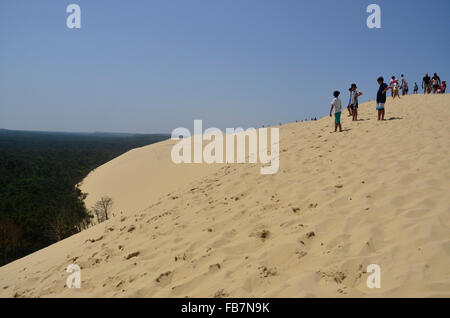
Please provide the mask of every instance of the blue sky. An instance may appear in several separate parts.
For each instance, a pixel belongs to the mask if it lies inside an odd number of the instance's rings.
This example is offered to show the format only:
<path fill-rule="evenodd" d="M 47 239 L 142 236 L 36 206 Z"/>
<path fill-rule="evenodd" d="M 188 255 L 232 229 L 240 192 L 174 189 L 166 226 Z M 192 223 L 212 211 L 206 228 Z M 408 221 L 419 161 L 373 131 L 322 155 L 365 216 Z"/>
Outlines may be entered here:
<path fill-rule="evenodd" d="M 348 100 L 348 87 L 354 81 L 364 93 L 362 101 L 375 98 L 377 87 L 376 79 L 380 74 L 386 78 L 404 73 L 411 86 L 415 80 L 419 84 L 425 72 L 438 73 L 443 80 L 449 79 L 449 59 L 450 1 L 374 0 L 307 1 L 295 0 L 167 0 L 161 1 L 89 0 L 42 0 L 38 1 L 2 0 L 0 4 L 0 128 L 31 130 L 137 132 L 147 133 L 170 132 L 177 127 L 193 128 L 193 119 L 203 119 L 203 127 L 247 127 L 291 122 L 313 116 L 321 117 L 327 114 L 333 90 L 340 90 L 344 101 Z M 68 29 L 66 25 L 66 6 L 76 2 L 81 8 L 82 29 Z M 381 6 L 382 29 L 368 29 L 366 8 L 371 2 Z"/>

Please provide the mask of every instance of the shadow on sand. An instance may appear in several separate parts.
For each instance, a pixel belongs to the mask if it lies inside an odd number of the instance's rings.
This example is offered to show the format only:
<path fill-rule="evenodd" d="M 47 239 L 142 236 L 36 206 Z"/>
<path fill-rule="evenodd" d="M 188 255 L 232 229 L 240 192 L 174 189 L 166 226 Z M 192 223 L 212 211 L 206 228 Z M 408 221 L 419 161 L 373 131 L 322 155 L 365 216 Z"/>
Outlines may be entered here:
<path fill-rule="evenodd" d="M 342 132 L 346 132 L 352 130 L 349 128 L 345 128 L 347 129 L 343 129 Z M 330 131 L 329 133 L 331 134 L 332 133 L 339 133 L 339 131 Z"/>

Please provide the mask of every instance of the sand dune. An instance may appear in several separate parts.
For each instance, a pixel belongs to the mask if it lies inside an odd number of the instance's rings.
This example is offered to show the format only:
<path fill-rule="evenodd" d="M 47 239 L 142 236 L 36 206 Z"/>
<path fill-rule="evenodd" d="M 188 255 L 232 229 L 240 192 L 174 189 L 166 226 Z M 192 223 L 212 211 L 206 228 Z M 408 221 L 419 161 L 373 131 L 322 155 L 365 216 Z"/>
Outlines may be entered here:
<path fill-rule="evenodd" d="M 172 140 L 131 151 L 92 172 L 83 183 L 83 190 L 89 193 L 87 206 L 106 193 L 116 201 L 115 218 L 0 268 L 0 297 L 319 297 L 450 297 L 450 99 L 448 95 L 404 97 L 400 100 L 387 100 L 387 121 L 377 122 L 374 101 L 360 105 L 360 121 L 352 122 L 343 115 L 343 133 L 331 133 L 333 121 L 329 117 L 312 122 L 290 124 L 280 127 L 280 171 L 274 175 L 260 175 L 260 164 L 202 165 L 173 165 L 169 156 Z M 68 289 L 65 285 L 68 274 L 64 270 L 72 262 L 81 266 L 82 285 L 80 289 Z M 366 266 L 377 263 L 381 268 L 381 289 L 369 289 L 366 284 Z"/>
<path fill-rule="evenodd" d="M 181 164 L 174 164 L 170 159 L 171 149 L 178 141 L 169 140 L 140 148 L 134 149 L 94 170 L 88 176 L 82 183 L 80 187 L 83 192 L 87 193 L 86 204 L 88 208 L 94 205 L 104 194 L 114 199 L 114 212 L 118 214 L 123 213 L 129 214 L 147 208 L 160 196 L 165 195 L 178 189 L 182 190 L 192 182 L 217 170 L 219 165 Z"/>

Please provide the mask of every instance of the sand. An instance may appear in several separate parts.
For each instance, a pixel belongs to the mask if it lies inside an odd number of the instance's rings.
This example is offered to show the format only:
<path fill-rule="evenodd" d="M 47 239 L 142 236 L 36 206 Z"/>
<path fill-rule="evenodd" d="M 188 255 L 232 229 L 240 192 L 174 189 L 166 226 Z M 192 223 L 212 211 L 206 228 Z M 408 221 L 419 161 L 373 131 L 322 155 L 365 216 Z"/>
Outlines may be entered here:
<path fill-rule="evenodd" d="M 260 175 L 260 164 L 199 165 L 173 165 L 169 157 L 172 141 L 167 141 L 130 151 L 93 171 L 83 183 L 82 189 L 89 193 L 87 200 L 88 207 L 105 193 L 115 201 L 114 218 L 0 268 L 0 297 L 450 297 L 450 291 L 450 99 L 448 95 L 428 96 L 406 96 L 399 100 L 388 99 L 386 121 L 377 122 L 374 101 L 360 105 L 360 121 L 353 122 L 343 113 L 343 133 L 332 133 L 332 119 L 328 117 L 312 122 L 287 124 L 280 127 L 280 171 L 274 175 Z M 68 274 L 64 270 L 71 262 L 81 266 L 81 289 L 69 289 L 65 285 Z M 368 289 L 366 268 L 370 264 L 378 264 L 381 269 L 381 288 Z"/>

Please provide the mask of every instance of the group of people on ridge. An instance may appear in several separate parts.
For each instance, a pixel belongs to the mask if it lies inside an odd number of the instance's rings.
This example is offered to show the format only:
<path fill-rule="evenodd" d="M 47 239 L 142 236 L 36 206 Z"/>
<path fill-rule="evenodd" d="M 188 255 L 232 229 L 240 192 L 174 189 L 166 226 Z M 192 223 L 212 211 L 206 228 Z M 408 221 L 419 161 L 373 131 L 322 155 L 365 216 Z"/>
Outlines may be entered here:
<path fill-rule="evenodd" d="M 388 86 L 384 81 L 384 78 L 380 76 L 377 80 L 379 87 L 376 99 L 376 109 L 378 113 L 378 120 L 384 120 L 385 114 L 386 93 L 391 90 L 393 98 L 397 97 L 400 98 L 399 91 L 401 88 L 403 96 L 408 94 L 408 84 L 403 74 L 402 73 L 400 83 L 393 75 Z M 434 94 L 439 93 L 445 93 L 446 87 L 446 82 L 440 80 L 436 73 L 435 73 L 432 79 L 427 75 L 423 78 L 422 85 L 425 94 L 430 94 L 432 88 Z M 347 109 L 349 113 L 349 117 L 352 117 L 352 121 L 357 121 L 358 113 L 358 97 L 364 94 L 357 90 L 357 85 L 352 83 L 349 89 L 350 95 L 349 102 Z M 338 128 L 341 133 L 342 131 L 341 118 L 342 108 L 342 103 L 340 99 L 339 100 L 340 92 L 335 90 L 333 94 L 334 97 L 331 103 L 330 114 L 329 114 L 331 118 L 334 109 L 334 113 L 335 133 Z M 414 89 L 414 93 L 417 94 L 418 88 L 415 82 Z"/>
<path fill-rule="evenodd" d="M 433 94 L 439 93 L 444 94 L 446 90 L 446 81 L 441 81 L 440 77 L 435 72 L 432 78 L 426 73 L 422 80 L 422 89 L 424 90 L 424 94 L 429 94 L 433 91 Z M 417 87 L 417 82 L 416 85 Z"/>
<path fill-rule="evenodd" d="M 427 73 L 422 80 L 422 89 L 424 90 L 424 94 L 430 94 L 432 91 L 434 95 L 440 93 L 444 94 L 446 90 L 446 81 L 442 81 L 435 72 L 432 78 Z M 402 73 L 400 84 L 394 75 L 389 83 L 392 88 L 392 96 L 393 98 L 397 97 L 400 98 L 399 91 L 400 89 L 402 92 L 402 96 L 407 95 L 409 90 L 408 84 L 403 74 Z M 414 85 L 414 91 L 413 89 L 414 94 L 418 94 L 419 88 L 416 81 Z"/>
<path fill-rule="evenodd" d="M 401 76 L 401 82 L 399 83 L 398 79 L 394 76 L 392 76 L 389 86 L 391 87 L 392 96 L 393 98 L 397 97 L 400 98 L 399 91 L 402 90 L 402 96 L 407 95 L 409 90 L 407 81 L 406 80 L 403 74 Z"/>
<path fill-rule="evenodd" d="M 359 101 L 358 103 L 359 96 L 363 95 L 363 93 L 357 90 L 357 86 L 354 82 L 349 89 L 350 94 L 349 103 L 347 107 L 349 113 L 349 117 L 352 117 L 352 121 L 357 121 L 358 113 Z M 330 110 L 330 118 L 334 109 L 335 121 L 335 133 L 339 127 L 339 132 L 342 132 L 341 118 L 342 108 L 342 103 L 339 98 L 340 92 L 336 90 L 333 94 L 334 98 L 333 98 Z"/>

